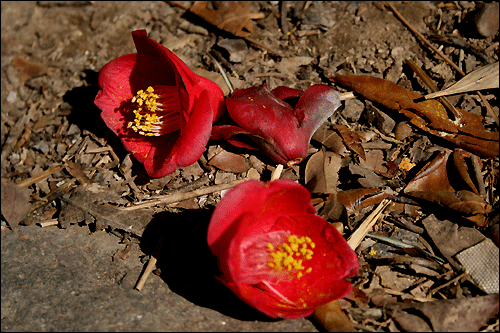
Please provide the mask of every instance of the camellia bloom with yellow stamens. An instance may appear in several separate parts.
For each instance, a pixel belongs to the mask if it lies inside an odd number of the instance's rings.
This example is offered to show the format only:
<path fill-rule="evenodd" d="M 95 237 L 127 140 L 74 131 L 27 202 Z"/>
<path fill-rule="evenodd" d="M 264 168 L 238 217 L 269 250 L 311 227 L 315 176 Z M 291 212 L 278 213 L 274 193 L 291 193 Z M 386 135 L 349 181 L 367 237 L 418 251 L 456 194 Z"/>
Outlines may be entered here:
<path fill-rule="evenodd" d="M 317 215 L 310 201 L 310 195 L 306 188 L 290 180 L 281 179 L 265 183 L 254 180 L 243 182 L 225 194 L 214 211 L 208 229 L 207 240 L 212 253 L 217 256 L 219 268 L 223 275 L 218 278 L 240 298 L 253 307 L 271 317 L 292 319 L 306 317 L 313 313 L 316 307 L 346 296 L 352 289 L 352 285 L 345 278 L 355 276 L 359 268 L 357 256 L 337 230 L 325 220 Z"/>
<path fill-rule="evenodd" d="M 224 93 L 217 84 L 192 72 L 187 65 L 168 49 L 148 37 L 145 29 L 131 32 L 138 53 L 124 55 L 106 64 L 99 73 L 99 84 L 102 89 L 98 93 L 94 102 L 101 111 L 101 116 L 106 124 L 121 140 L 124 146 L 139 162 L 143 163 L 149 176 L 160 177 L 170 174 L 179 167 L 191 165 L 197 161 L 204 152 L 211 133 L 212 123 L 224 113 Z"/>
<path fill-rule="evenodd" d="M 281 86 L 269 91 L 266 84 L 257 87 L 235 90 L 231 97 L 226 97 L 226 106 L 231 119 L 238 125 L 226 125 L 218 124 L 214 126 L 211 139 L 224 139 L 235 146 L 253 149 L 259 149 L 276 162 L 284 165 L 291 166 L 300 162 L 306 157 L 310 139 L 314 133 L 340 105 L 340 94 L 334 89 L 326 85 L 319 84 L 311 86 L 304 91 Z M 252 142 L 244 141 L 245 137 L 250 138 Z"/>

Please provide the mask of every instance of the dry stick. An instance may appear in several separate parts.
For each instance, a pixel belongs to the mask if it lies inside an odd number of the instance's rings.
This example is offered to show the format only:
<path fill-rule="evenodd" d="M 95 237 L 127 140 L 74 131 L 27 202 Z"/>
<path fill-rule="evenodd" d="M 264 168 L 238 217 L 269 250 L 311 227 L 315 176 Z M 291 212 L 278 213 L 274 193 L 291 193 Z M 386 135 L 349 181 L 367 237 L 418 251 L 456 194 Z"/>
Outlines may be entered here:
<path fill-rule="evenodd" d="M 439 290 L 453 283 L 454 283 L 460 279 L 469 275 L 465 272 L 455 278 L 442 285 L 430 290 L 429 293 L 430 296 Z"/>
<path fill-rule="evenodd" d="M 391 9 L 398 18 L 418 37 L 421 39 L 424 44 L 435 52 L 446 62 L 452 67 L 460 74 L 463 76 L 467 75 L 445 55 L 428 41 L 423 35 L 419 32 L 387 1 L 384 1 L 384 4 Z M 480 97 L 486 108 L 488 113 L 494 118 L 497 124 L 499 124 L 499 117 L 492 108 L 491 106 L 480 92 L 476 91 L 477 95 Z"/>
<path fill-rule="evenodd" d="M 134 288 L 139 291 L 141 290 L 145 283 L 149 275 L 154 269 L 155 266 L 157 262 L 157 258 L 161 252 L 161 249 L 163 245 L 165 239 L 164 235 L 159 241 L 153 252 L 143 273 Z"/>
<path fill-rule="evenodd" d="M 365 220 L 358 228 L 349 238 L 347 241 L 348 244 L 354 251 L 360 243 L 373 226 L 378 220 L 382 214 L 384 210 L 391 202 L 390 200 L 384 199 L 374 210 Z"/>
<path fill-rule="evenodd" d="M 409 65 L 415 73 L 430 89 L 433 93 L 439 91 L 438 87 L 434 83 L 431 79 L 425 72 L 424 70 L 419 67 L 416 63 L 409 59 L 404 62 Z M 443 96 L 439 96 L 439 100 L 454 116 L 456 124 L 460 124 L 461 117 L 460 115 L 453 105 L 449 102 L 447 98 Z"/>
<path fill-rule="evenodd" d="M 37 175 L 24 180 L 16 184 L 17 185 L 23 187 L 27 187 L 31 185 L 48 177 L 54 173 L 64 168 L 64 166 L 62 165 L 57 165 L 44 171 Z"/>
<path fill-rule="evenodd" d="M 170 204 L 182 201 L 188 199 L 227 189 L 231 188 L 235 186 L 244 181 L 248 180 L 248 178 L 244 178 L 227 183 L 207 187 L 184 193 L 176 193 L 171 195 L 159 196 L 147 201 L 138 203 L 128 207 L 123 207 L 119 210 L 129 211 L 127 210 L 133 210 L 150 207 L 159 204 Z"/>

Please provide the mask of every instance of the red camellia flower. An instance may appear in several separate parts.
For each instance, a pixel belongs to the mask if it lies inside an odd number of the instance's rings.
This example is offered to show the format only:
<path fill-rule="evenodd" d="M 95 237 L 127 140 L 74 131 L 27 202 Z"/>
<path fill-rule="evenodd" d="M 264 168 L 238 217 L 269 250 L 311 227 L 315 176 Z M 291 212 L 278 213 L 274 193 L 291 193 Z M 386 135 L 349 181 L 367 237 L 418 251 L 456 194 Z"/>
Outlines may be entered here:
<path fill-rule="evenodd" d="M 304 91 L 281 86 L 269 91 L 266 84 L 257 87 L 235 90 L 231 97 L 226 97 L 226 105 L 228 112 L 237 125 L 215 125 L 212 134 L 212 139 L 224 139 L 236 146 L 257 149 L 255 147 L 238 138 L 238 134 L 243 134 L 251 138 L 260 148 L 263 152 L 276 162 L 288 166 L 298 163 L 306 156 L 309 143 L 313 134 L 320 126 L 340 105 L 340 94 L 329 86 L 318 84 L 310 87 Z"/>
<path fill-rule="evenodd" d="M 143 164 L 148 174 L 153 177 L 160 177 L 171 173 L 179 167 L 190 165 L 197 161 L 204 151 L 209 140 L 213 122 L 224 113 L 224 94 L 217 84 L 194 73 L 178 57 L 165 47 L 149 38 L 145 30 L 138 30 L 131 33 L 138 53 L 124 55 L 106 64 L 101 70 L 99 76 L 99 84 L 101 88 L 95 99 L 96 106 L 102 110 L 101 116 L 105 123 L 121 140 L 124 146 L 139 161 Z"/>
<path fill-rule="evenodd" d="M 344 278 L 354 276 L 359 268 L 357 256 L 337 230 L 325 220 L 317 215 L 315 209 L 310 203 L 310 194 L 304 187 L 290 180 L 282 179 L 264 183 L 254 180 L 243 182 L 232 189 L 221 199 L 212 216 L 208 229 L 207 240 L 212 253 L 216 255 L 222 275 L 219 279 L 239 297 L 248 304 L 273 318 L 286 318 L 291 319 L 305 317 L 311 314 L 316 307 L 346 296 L 352 289 L 352 285 Z"/>

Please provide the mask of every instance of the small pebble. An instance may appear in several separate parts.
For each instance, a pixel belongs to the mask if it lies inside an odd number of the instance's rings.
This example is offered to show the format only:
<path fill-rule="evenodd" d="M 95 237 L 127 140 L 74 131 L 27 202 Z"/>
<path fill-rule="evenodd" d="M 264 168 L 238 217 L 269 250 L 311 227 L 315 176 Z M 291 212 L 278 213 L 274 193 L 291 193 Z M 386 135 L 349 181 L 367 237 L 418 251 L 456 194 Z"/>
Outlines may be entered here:
<path fill-rule="evenodd" d="M 11 93 L 10 91 L 7 97 L 6 100 L 8 103 L 14 103 L 16 101 L 17 97 L 17 93 L 13 91 L 11 91 Z"/>
<path fill-rule="evenodd" d="M 475 32 L 481 36 L 486 38 L 494 35 L 498 32 L 499 26 L 499 2 L 492 2 L 490 3 L 485 3 L 483 7 L 479 9 L 475 15 L 474 14 L 472 18 L 466 28 L 472 30 L 471 32 Z"/>

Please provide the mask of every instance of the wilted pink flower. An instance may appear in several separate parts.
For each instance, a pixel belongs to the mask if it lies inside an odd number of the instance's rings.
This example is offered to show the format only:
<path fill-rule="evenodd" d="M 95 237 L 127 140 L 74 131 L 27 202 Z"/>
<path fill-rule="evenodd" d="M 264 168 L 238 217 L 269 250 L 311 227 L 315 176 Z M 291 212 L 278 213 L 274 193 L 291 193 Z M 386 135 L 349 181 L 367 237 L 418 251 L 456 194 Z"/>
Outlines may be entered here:
<path fill-rule="evenodd" d="M 139 162 L 143 163 L 148 174 L 153 177 L 160 177 L 170 174 L 179 167 L 190 165 L 197 161 L 205 150 L 212 128 L 212 124 L 224 111 L 224 94 L 217 84 L 194 73 L 172 52 L 147 36 L 146 30 L 138 30 L 131 33 L 138 53 L 124 55 L 106 64 L 101 70 L 99 76 L 99 84 L 101 88 L 95 99 L 95 103 L 102 111 L 101 116 L 105 123 L 121 140 L 124 146 Z"/>
<path fill-rule="evenodd" d="M 231 97 L 226 97 L 226 104 L 228 112 L 237 125 L 214 125 L 211 139 L 225 139 L 232 144 L 241 147 L 257 149 L 253 145 L 245 142 L 239 135 L 243 134 L 252 139 L 263 152 L 276 162 L 289 166 L 298 163 L 307 155 L 307 151 L 311 137 L 320 126 L 340 105 L 340 94 L 331 87 L 324 85 L 313 85 L 304 91 L 280 86 L 269 92 L 266 84 L 257 87 L 235 90 Z"/>
<path fill-rule="evenodd" d="M 248 304 L 269 316 L 291 319 L 305 317 L 311 314 L 317 306 L 345 296 L 352 290 L 352 285 L 344 278 L 354 276 L 359 268 L 357 256 L 337 230 L 317 214 L 310 202 L 310 194 L 304 187 L 290 180 L 283 179 L 265 183 L 254 180 L 243 182 L 232 189 L 221 199 L 212 216 L 208 229 L 207 241 L 211 250 L 217 257 L 222 276 L 218 278 L 239 297 Z"/>

